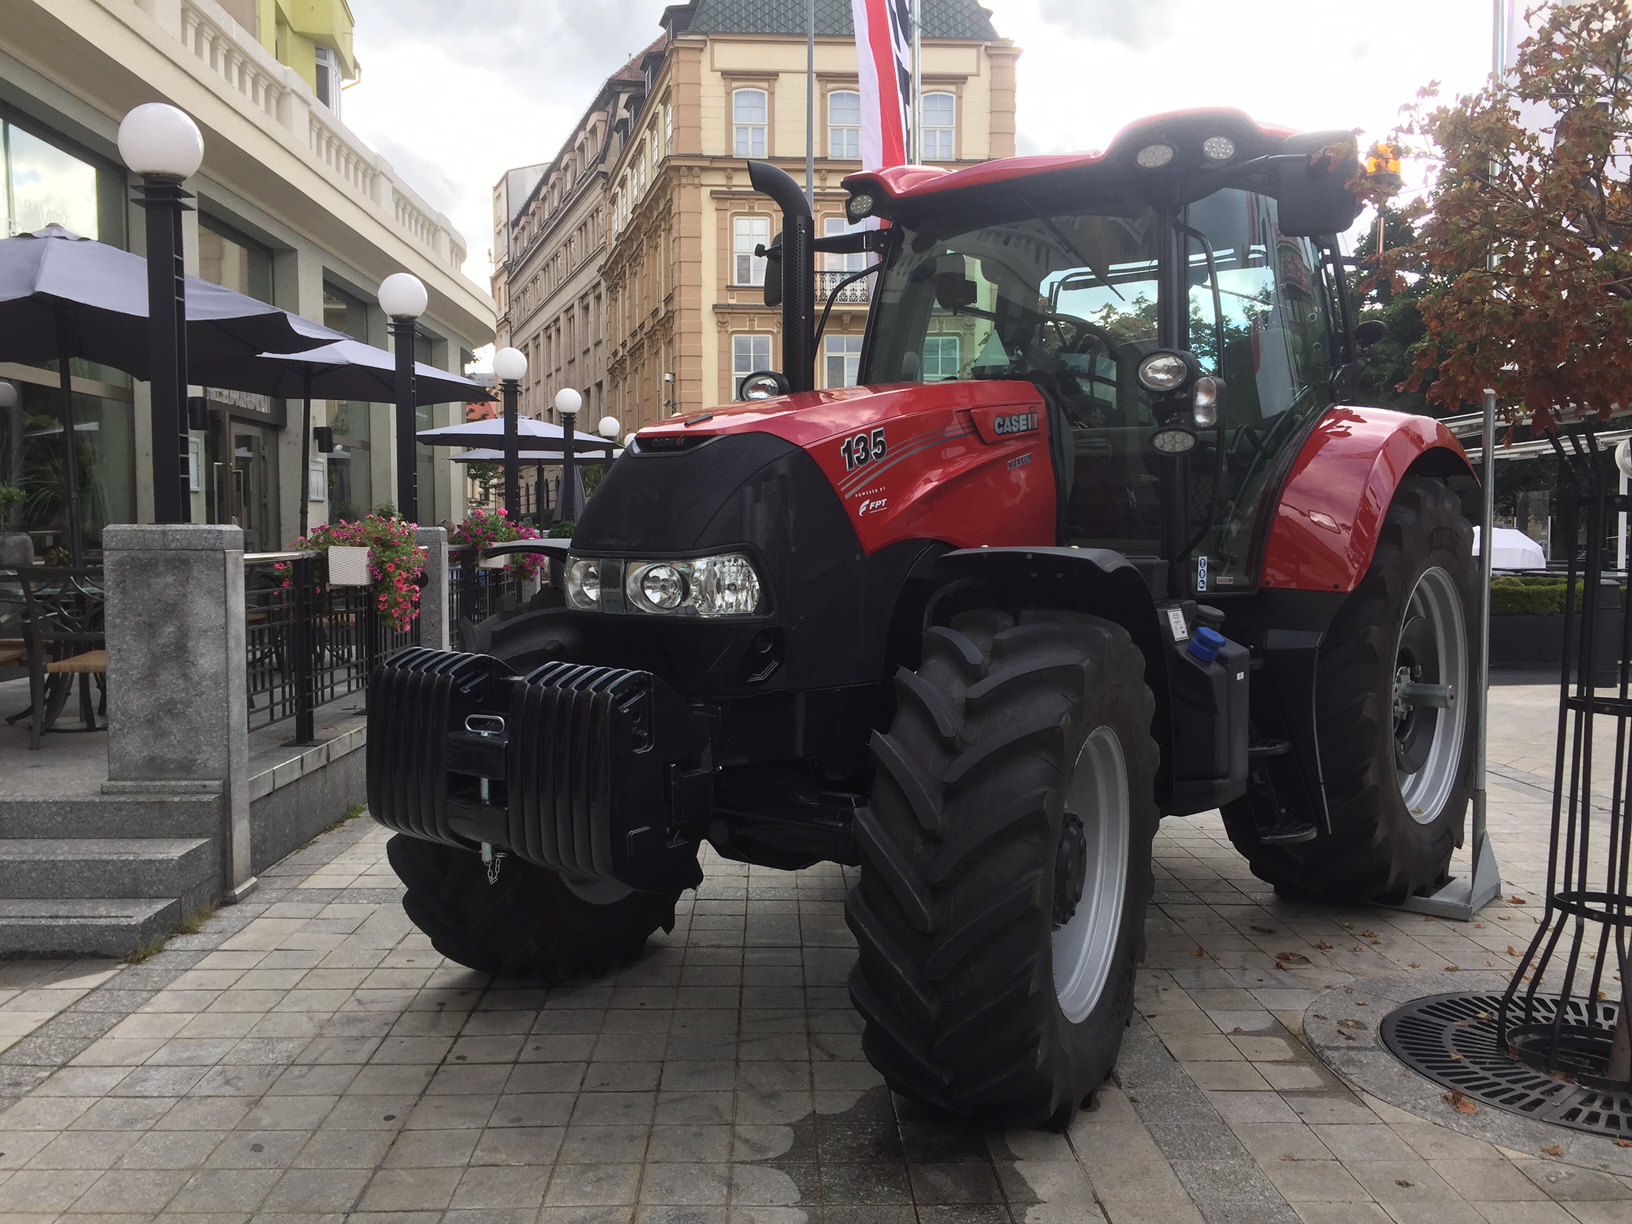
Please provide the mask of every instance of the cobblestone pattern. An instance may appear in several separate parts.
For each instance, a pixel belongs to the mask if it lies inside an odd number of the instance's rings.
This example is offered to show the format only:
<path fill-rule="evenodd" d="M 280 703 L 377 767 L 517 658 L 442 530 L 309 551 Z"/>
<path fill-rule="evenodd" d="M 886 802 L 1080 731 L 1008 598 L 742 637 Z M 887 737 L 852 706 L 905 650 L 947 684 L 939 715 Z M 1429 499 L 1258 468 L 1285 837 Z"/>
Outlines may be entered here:
<path fill-rule="evenodd" d="M 1606 1141 L 1560 1131 L 1556 1150 L 1516 1151 L 1474 1139 L 1349 1089 L 1300 1040 L 1303 1011 L 1319 992 L 1367 977 L 1507 969 L 1534 929 L 1546 859 L 1547 781 L 1534 762 L 1549 760 L 1551 691 L 1498 690 L 1492 753 L 1503 771 L 1492 794 L 1493 829 L 1507 882 L 1501 902 L 1466 926 L 1376 908 L 1340 910 L 1282 904 L 1245 870 L 1214 816 L 1166 823 L 1157 840 L 1157 893 L 1135 1014 L 1115 1078 L 1066 1135 L 960 1126 L 892 1098 L 864 1059 L 844 984 L 854 948 L 841 916 L 846 874 L 832 865 L 790 875 L 708 859 L 705 885 L 683 901 L 676 929 L 615 977 L 551 990 L 489 980 L 442 960 L 404 918 L 377 827 L 352 821 L 263 875 L 261 891 L 143 964 L 17 962 L 0 970 L 0 1224 L 41 1224 L 87 1216 L 145 1221 L 401 1224 L 847 1224 L 1321 1222 L 1623 1224 L 1632 1219 L 1632 1180 L 1581 1167 L 1579 1145 Z"/>

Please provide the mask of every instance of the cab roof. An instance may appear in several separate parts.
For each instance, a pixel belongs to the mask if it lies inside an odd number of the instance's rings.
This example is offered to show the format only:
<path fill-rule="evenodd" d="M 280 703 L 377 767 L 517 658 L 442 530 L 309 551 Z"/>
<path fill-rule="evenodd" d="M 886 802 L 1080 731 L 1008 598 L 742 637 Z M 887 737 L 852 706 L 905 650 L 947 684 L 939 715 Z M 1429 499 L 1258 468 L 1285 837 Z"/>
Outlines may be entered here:
<path fill-rule="evenodd" d="M 1020 183 L 1035 187 L 1025 194 L 1047 198 L 1057 193 L 1118 194 L 1164 178 L 1182 197 L 1195 199 L 1216 189 L 1221 174 L 1259 157 L 1286 152 L 1307 152 L 1325 142 L 1355 139 L 1350 132 L 1300 134 L 1293 129 L 1257 123 L 1242 111 L 1228 108 L 1207 108 L 1172 112 L 1140 120 L 1121 129 L 1104 150 L 1069 154 L 1014 157 L 994 160 L 952 171 L 937 167 L 907 165 L 849 175 L 842 182 L 852 195 L 867 191 L 875 196 L 873 215 L 907 220 L 1002 205 Z M 1141 149 L 1165 144 L 1173 153 L 1161 167 L 1143 167 L 1136 161 Z M 1225 137 L 1234 147 L 1228 159 L 1209 157 L 1203 148 L 1211 137 Z"/>

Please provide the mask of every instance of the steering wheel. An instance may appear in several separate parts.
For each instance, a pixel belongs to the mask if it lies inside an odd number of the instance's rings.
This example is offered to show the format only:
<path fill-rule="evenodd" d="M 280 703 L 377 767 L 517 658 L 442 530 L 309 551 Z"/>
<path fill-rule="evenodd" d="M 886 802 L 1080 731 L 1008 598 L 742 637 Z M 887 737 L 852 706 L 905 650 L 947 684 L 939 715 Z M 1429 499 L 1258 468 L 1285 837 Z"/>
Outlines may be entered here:
<path fill-rule="evenodd" d="M 1098 346 L 1110 360 L 1115 361 L 1119 345 L 1113 335 L 1105 328 L 1080 317 L 1068 314 L 1048 312 L 1042 315 L 1044 323 L 1053 323 L 1058 331 L 1062 323 L 1069 325 L 1075 334 L 1067 341 L 1062 333 L 1062 351 L 1074 353 L 1086 352 L 1091 346 Z"/>

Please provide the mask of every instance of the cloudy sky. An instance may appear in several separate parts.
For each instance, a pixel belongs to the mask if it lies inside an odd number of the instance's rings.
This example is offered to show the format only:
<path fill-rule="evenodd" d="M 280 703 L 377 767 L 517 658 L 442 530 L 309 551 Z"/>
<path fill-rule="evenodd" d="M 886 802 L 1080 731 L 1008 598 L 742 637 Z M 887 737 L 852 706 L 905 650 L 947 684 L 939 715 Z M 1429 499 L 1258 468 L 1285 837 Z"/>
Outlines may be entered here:
<path fill-rule="evenodd" d="M 985 0 L 999 34 L 1019 44 L 1019 151 L 1052 152 L 1100 147 L 1124 122 L 1155 112 L 1200 105 L 1235 105 L 1261 120 L 1305 129 L 1360 127 L 1369 140 L 1388 132 L 1401 105 L 1432 80 L 1454 93 L 1476 89 L 1490 69 L 1492 0 L 1132 0 Z M 363 76 L 344 97 L 344 120 L 388 159 L 428 201 L 449 215 L 470 244 L 466 274 L 488 288 L 492 186 L 507 167 L 550 160 L 604 78 L 658 35 L 664 0 L 350 0 Z"/>

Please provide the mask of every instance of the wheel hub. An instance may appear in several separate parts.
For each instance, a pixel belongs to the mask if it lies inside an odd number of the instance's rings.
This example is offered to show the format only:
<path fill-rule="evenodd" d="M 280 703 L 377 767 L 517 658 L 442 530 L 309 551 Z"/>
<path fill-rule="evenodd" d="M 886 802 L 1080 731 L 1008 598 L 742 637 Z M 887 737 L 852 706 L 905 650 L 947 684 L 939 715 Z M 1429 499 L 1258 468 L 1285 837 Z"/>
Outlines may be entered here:
<path fill-rule="evenodd" d="M 1087 837 L 1081 819 L 1069 812 L 1064 816 L 1055 864 L 1055 882 L 1052 924 L 1055 929 L 1062 927 L 1074 916 L 1086 885 L 1088 852 Z"/>

